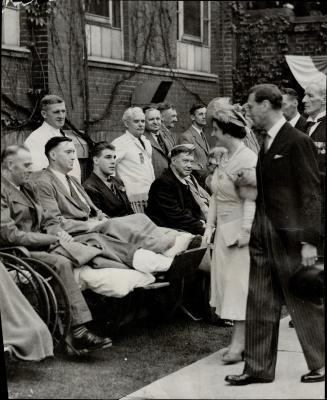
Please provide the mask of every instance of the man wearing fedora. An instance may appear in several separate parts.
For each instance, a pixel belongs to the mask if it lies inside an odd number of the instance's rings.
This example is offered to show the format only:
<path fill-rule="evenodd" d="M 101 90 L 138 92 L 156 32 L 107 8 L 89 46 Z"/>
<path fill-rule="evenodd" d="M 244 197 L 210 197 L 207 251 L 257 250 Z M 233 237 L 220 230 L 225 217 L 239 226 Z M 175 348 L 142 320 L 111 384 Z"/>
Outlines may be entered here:
<path fill-rule="evenodd" d="M 274 380 L 277 356 L 279 325 L 282 304 L 286 304 L 299 339 L 309 371 L 301 377 L 301 382 L 306 383 L 324 381 L 325 374 L 324 308 L 322 302 L 299 299 L 293 290 L 291 284 L 298 271 L 304 268 L 311 269 L 317 260 L 317 248 L 320 238 L 321 198 L 321 190 L 316 148 L 313 142 L 307 135 L 292 127 L 286 120 L 282 113 L 282 95 L 276 85 L 261 84 L 253 87 L 249 93 L 248 104 L 251 117 L 258 128 L 263 128 L 267 133 L 264 144 L 259 154 L 256 172 L 258 196 L 256 200 L 256 212 L 252 228 L 249 246 L 251 259 L 246 317 L 245 361 L 244 372 L 240 375 L 229 375 L 224 379 L 232 385 L 244 385 L 254 383 L 266 383 Z"/>

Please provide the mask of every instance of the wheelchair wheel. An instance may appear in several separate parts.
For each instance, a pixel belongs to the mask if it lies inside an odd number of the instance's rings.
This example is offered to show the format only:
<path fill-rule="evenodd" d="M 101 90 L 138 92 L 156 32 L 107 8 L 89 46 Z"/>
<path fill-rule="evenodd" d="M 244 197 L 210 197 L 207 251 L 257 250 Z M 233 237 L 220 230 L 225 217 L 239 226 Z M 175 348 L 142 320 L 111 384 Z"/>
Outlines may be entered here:
<path fill-rule="evenodd" d="M 0 258 L 6 267 L 8 271 L 15 271 L 13 278 L 18 287 L 47 326 L 49 325 L 50 319 L 50 306 L 47 292 L 42 281 L 28 264 L 16 257 L 5 253 L 0 253 Z"/>
<path fill-rule="evenodd" d="M 52 306 L 50 310 L 50 330 L 53 330 L 53 336 L 55 347 L 57 347 L 64 342 L 67 335 L 70 330 L 71 324 L 71 307 L 66 289 L 61 279 L 51 266 L 51 265 L 37 259 L 24 257 L 23 260 L 29 264 L 33 270 L 40 274 L 47 283 L 47 290 L 50 295 Z"/>

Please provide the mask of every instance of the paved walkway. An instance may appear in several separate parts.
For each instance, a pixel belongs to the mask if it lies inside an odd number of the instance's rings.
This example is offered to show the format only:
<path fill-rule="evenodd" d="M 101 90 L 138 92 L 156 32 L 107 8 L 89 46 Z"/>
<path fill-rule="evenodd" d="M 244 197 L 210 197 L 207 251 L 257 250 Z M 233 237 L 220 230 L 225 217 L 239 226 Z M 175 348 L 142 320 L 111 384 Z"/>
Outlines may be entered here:
<path fill-rule="evenodd" d="M 300 376 L 308 371 L 294 328 L 288 328 L 289 317 L 282 319 L 280 328 L 279 349 L 275 382 L 263 384 L 255 384 L 244 386 L 231 386 L 224 381 L 225 375 L 242 373 L 243 363 L 232 365 L 223 365 L 220 360 L 220 354 L 217 352 L 159 380 L 123 398 L 123 400 L 158 399 L 321 399 L 325 399 L 324 382 L 306 384 L 300 383 Z"/>

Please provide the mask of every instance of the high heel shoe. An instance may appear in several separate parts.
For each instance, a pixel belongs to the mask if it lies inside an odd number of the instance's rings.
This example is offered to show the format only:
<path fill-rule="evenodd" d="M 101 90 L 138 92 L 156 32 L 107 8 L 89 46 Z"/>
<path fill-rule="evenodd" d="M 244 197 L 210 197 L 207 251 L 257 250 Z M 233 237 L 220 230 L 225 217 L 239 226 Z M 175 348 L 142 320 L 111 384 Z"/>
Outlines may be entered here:
<path fill-rule="evenodd" d="M 227 352 L 223 355 L 222 360 L 224 363 L 225 364 L 232 364 L 244 361 L 244 351 L 240 353 L 237 353 Z"/>

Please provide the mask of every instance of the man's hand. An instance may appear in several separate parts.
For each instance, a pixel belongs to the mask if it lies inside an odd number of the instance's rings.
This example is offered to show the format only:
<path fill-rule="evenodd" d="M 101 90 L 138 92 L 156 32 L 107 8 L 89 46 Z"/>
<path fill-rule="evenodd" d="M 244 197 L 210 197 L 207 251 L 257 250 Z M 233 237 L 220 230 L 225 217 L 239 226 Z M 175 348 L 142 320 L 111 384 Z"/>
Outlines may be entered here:
<path fill-rule="evenodd" d="M 314 246 L 308 243 L 304 243 L 302 246 L 301 252 L 302 260 L 302 265 L 306 266 L 310 266 L 314 265 L 317 259 L 317 248 Z"/>
<path fill-rule="evenodd" d="M 74 239 L 70 234 L 65 231 L 58 231 L 60 232 L 56 232 L 58 233 L 56 234 L 59 239 L 60 240 L 64 242 L 69 243 L 74 241 Z"/>
<path fill-rule="evenodd" d="M 100 210 L 98 210 L 97 215 L 97 219 L 101 221 L 105 219 L 106 218 L 108 218 L 108 216 Z"/>

